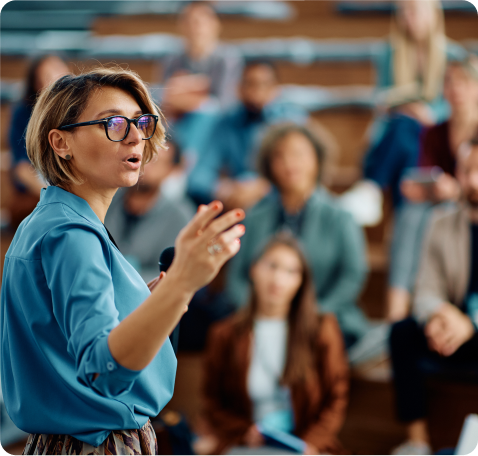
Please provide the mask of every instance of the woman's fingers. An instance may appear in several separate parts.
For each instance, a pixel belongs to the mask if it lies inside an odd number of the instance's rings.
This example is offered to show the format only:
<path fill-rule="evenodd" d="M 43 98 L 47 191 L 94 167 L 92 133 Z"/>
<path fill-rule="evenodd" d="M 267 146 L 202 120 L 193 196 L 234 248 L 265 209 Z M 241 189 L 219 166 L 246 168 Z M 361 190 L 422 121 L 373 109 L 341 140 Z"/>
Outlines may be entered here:
<path fill-rule="evenodd" d="M 195 236 L 203 231 L 214 218 L 222 211 L 223 207 L 222 203 L 219 201 L 214 201 L 208 205 L 200 205 L 197 212 L 192 219 L 188 225 L 186 226 L 185 231 L 188 235 Z"/>
<path fill-rule="evenodd" d="M 212 221 L 206 229 L 205 228 L 204 235 L 205 239 L 209 241 L 209 240 L 214 238 L 232 226 L 243 220 L 245 217 L 245 212 L 241 209 L 236 209 L 231 211 Z"/>
<path fill-rule="evenodd" d="M 240 224 L 235 226 L 228 230 L 224 232 L 210 242 L 210 245 L 219 245 L 222 249 L 222 251 L 217 253 L 223 253 L 223 252 L 227 255 L 232 255 L 236 253 L 236 249 L 240 243 L 236 241 L 245 234 L 245 226 Z"/>

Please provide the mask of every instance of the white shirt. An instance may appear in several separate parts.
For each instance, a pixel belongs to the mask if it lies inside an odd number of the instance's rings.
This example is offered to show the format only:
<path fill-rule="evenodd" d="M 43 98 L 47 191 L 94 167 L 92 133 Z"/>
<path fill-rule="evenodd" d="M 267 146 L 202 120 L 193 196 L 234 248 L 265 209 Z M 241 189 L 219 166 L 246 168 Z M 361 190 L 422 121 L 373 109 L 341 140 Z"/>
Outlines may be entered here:
<path fill-rule="evenodd" d="M 259 423 L 272 414 L 280 414 L 291 411 L 290 393 L 289 388 L 280 385 L 286 362 L 288 331 L 288 321 L 280 319 L 264 318 L 255 320 L 253 331 L 253 341 L 252 358 L 248 373 L 247 384 L 248 393 L 253 403 L 253 418 L 255 423 Z M 286 427 L 292 427 L 292 423 L 288 423 Z"/>

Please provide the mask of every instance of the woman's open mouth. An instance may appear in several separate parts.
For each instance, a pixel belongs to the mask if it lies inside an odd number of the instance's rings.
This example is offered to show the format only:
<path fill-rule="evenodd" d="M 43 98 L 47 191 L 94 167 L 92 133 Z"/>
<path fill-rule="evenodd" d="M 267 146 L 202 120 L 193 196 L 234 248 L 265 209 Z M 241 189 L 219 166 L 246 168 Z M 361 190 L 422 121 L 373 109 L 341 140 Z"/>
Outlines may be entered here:
<path fill-rule="evenodd" d="M 137 157 L 133 156 L 128 158 L 124 161 L 124 162 L 129 169 L 135 170 L 139 169 L 141 165 L 141 159 Z"/>

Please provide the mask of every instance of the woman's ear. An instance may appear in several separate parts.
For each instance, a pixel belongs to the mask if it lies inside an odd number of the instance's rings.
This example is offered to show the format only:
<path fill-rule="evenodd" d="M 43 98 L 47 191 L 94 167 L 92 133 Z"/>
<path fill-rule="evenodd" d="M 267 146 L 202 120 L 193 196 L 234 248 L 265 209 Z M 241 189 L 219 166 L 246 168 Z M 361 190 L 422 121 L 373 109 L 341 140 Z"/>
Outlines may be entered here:
<path fill-rule="evenodd" d="M 57 129 L 52 129 L 49 133 L 48 137 L 50 145 L 57 155 L 66 160 L 70 160 L 73 156 L 71 148 L 68 141 L 68 133 Z"/>

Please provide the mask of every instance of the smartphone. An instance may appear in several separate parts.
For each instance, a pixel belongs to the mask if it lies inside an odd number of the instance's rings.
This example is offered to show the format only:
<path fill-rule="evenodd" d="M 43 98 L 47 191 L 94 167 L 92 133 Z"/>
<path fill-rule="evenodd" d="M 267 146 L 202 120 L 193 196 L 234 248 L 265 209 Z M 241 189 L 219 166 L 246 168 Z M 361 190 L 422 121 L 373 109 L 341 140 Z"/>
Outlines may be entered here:
<path fill-rule="evenodd" d="M 402 180 L 410 180 L 417 184 L 426 185 L 431 185 L 435 183 L 443 172 L 441 168 L 437 166 L 432 167 L 414 167 L 406 169 L 403 175 Z"/>

